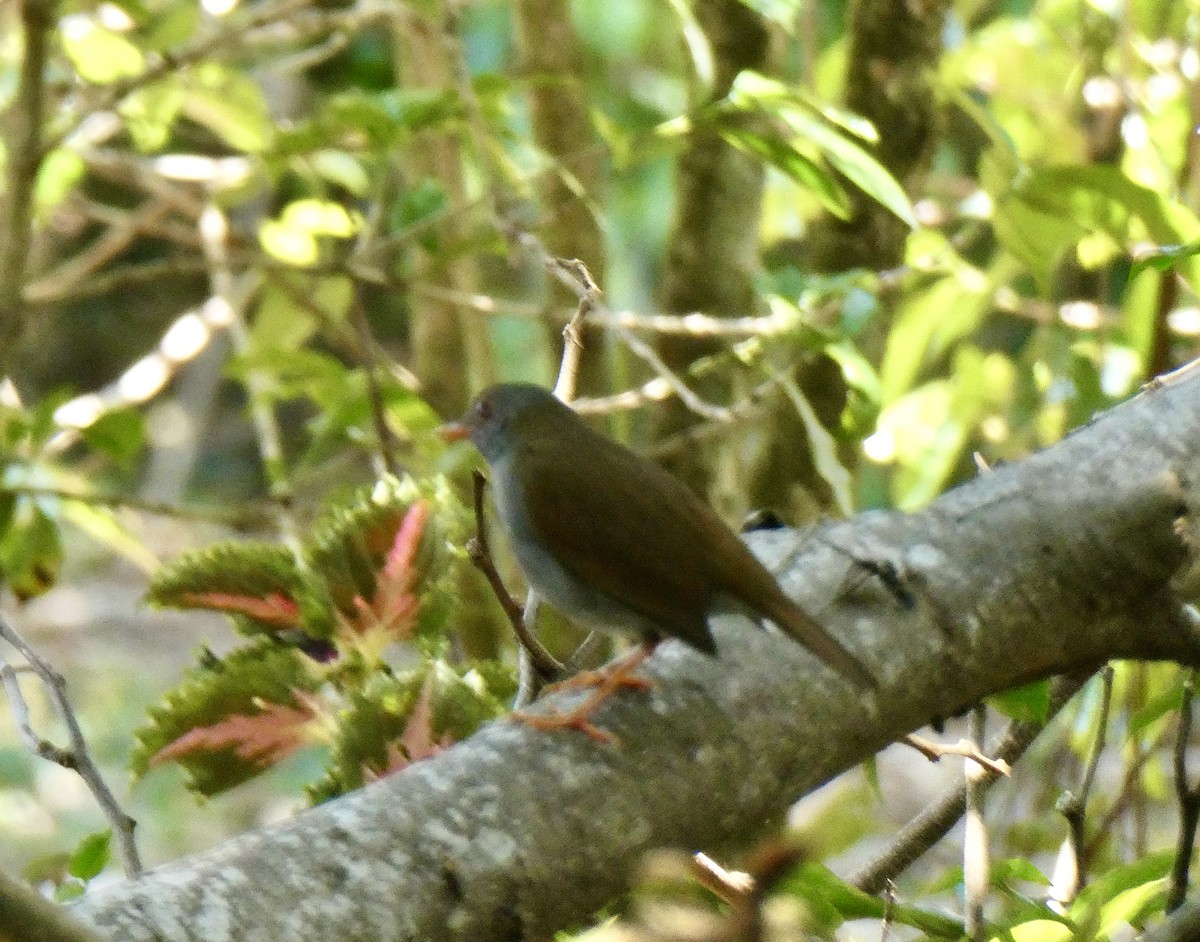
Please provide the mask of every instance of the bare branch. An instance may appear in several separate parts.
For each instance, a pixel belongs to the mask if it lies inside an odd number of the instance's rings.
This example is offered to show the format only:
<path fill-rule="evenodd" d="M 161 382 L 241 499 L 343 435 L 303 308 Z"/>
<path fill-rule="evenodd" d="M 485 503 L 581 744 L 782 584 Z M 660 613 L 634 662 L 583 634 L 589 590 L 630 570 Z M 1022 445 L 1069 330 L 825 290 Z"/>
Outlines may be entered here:
<path fill-rule="evenodd" d="M 29 645 L 4 615 L 0 613 L 0 638 L 12 645 L 25 659 L 44 686 L 67 730 L 70 748 L 63 749 L 39 737 L 30 724 L 28 709 L 20 689 L 14 669 L 0 657 L 0 675 L 25 742 L 36 754 L 78 773 L 95 797 L 115 837 L 119 855 L 128 876 L 141 874 L 142 867 L 133 834 L 135 823 L 122 809 L 104 780 L 88 750 L 84 735 L 67 696 L 65 679 Z"/>

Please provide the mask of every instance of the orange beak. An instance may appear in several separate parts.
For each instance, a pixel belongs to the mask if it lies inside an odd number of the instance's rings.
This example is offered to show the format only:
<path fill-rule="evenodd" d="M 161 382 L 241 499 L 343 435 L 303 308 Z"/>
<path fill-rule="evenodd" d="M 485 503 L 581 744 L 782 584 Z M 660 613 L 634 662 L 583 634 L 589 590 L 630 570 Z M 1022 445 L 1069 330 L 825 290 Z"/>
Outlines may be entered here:
<path fill-rule="evenodd" d="M 469 429 L 467 425 L 460 421 L 456 421 L 441 425 L 434 431 L 444 442 L 451 443 L 461 441 L 469 438 Z"/>

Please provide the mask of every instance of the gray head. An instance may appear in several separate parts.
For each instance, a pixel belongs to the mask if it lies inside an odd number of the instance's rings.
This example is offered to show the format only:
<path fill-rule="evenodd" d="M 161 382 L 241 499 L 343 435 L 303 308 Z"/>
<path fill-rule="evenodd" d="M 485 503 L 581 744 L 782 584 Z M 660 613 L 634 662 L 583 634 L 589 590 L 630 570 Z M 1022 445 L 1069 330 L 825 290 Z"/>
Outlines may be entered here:
<path fill-rule="evenodd" d="M 549 419 L 551 426 L 565 418 L 575 420 L 574 412 L 546 389 L 531 384 L 517 383 L 505 383 L 492 386 L 480 393 L 459 422 L 447 428 L 452 430 L 447 437 L 456 438 L 469 437 L 490 465 L 503 457 L 519 438 L 524 438 L 534 431 L 531 427 L 540 419 Z"/>

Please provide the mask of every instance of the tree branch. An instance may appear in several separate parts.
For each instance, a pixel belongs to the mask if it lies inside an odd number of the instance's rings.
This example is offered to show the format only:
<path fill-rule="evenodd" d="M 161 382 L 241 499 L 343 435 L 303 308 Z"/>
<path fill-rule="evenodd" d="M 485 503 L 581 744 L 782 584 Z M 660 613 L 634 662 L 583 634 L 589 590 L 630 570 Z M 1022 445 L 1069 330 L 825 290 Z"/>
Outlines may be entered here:
<path fill-rule="evenodd" d="M 0 127 L 4 134 L 6 149 L 6 178 L 0 214 L 0 376 L 7 375 L 11 353 L 23 330 L 24 312 L 22 293 L 32 232 L 35 184 L 43 159 L 41 140 L 45 101 L 45 71 L 48 37 L 54 21 L 54 0 L 22 0 L 21 15 L 24 51 L 15 95 Z"/>
<path fill-rule="evenodd" d="M 1097 666 L 1112 658 L 1168 659 L 1200 664 L 1200 639 L 1183 614 L 1171 580 L 1189 560 L 1175 523 L 1196 505 L 1184 472 L 1200 462 L 1200 378 L 1185 373 L 1163 381 L 1041 454 L 981 476 L 917 513 L 875 512 L 827 526 L 816 539 L 780 530 L 752 534 L 753 546 L 771 563 L 787 562 L 785 581 L 813 614 L 868 663 L 881 688 L 871 705 L 800 646 L 735 616 L 712 619 L 720 657 L 709 658 L 678 644 L 663 644 L 644 668 L 655 688 L 616 696 L 595 718 L 622 743 L 615 748 L 572 733 L 545 734 L 508 721 L 494 722 L 455 748 L 269 830 L 248 835 L 130 882 L 91 893 L 74 911 L 113 939 L 162 940 L 473 940 L 541 939 L 584 918 L 627 886 L 633 865 L 650 847 L 669 846 L 711 850 L 749 842 L 798 798 L 916 727 L 1034 678 Z M 579 694 L 548 696 L 535 710 L 569 708 Z"/>

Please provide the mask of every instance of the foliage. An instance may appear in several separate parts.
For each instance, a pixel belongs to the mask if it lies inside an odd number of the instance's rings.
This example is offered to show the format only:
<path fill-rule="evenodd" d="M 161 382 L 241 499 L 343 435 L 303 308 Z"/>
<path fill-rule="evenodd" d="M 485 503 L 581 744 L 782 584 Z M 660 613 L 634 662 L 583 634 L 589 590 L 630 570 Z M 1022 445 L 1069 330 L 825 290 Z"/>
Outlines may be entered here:
<path fill-rule="evenodd" d="M 583 254 L 609 305 L 659 350 L 657 362 L 613 334 L 585 333 L 585 365 L 617 348 L 587 392 L 600 396 L 614 433 L 661 453 L 720 452 L 708 485 L 727 511 L 769 499 L 795 520 L 878 507 L 916 509 L 983 467 L 1028 456 L 1195 352 L 1200 261 L 1194 131 L 1196 7 L 1158 1 L 913 5 L 877 49 L 859 16 L 879 5 L 753 0 L 715 12 L 710 2 L 575 3 L 562 30 L 514 39 L 520 7 L 500 0 L 465 5 L 151 0 L 57 4 L 43 26 L 47 66 L 31 92 L 20 66 L 38 38 L 31 2 L 1 7 L 0 71 L 5 210 L 0 219 L 0 462 L 0 580 L 22 616 L 40 596 L 113 570 L 157 607 L 223 613 L 239 638 L 232 650 L 203 649 L 137 732 L 133 771 L 179 764 L 196 793 L 213 797 L 302 755 L 309 799 L 325 800 L 436 752 L 502 712 L 513 691 L 507 632 L 462 580 L 464 452 L 447 452 L 430 432 L 471 391 L 498 376 L 553 382 L 558 328 L 574 310 L 546 275 L 549 256 Z M 1111 689 L 1093 681 L 1043 734 L 988 820 L 993 855 L 987 933 L 1003 939 L 1111 938 L 1162 913 L 1172 828 L 1171 740 L 1189 703 L 1176 669 L 1119 664 Z M 839 880 L 836 862 L 807 861 L 775 887 L 827 934 L 849 919 L 888 919 L 930 937 L 954 937 L 962 923 L 933 913 L 963 893 L 962 872 L 941 861 L 914 866 L 892 906 Z M 1044 897 L 1060 884 L 1066 824 L 1050 809 L 1095 763 L 1103 767 L 1086 810 L 1088 884 L 1055 911 Z M 830 857 L 885 824 L 894 796 L 881 763 L 849 816 L 824 815 Z M 107 859 L 107 842 L 95 836 L 29 872 L 65 895 L 81 891 Z M 1021 723 L 1050 719 L 1050 687 L 1041 681 L 992 699 L 990 708 Z M 658 425 L 658 406 L 631 418 L 624 405 L 657 402 L 682 382 L 698 392 L 692 426 Z M 712 22 L 758 13 L 766 52 L 756 62 Z M 704 317 L 648 318 L 649 298 L 681 297 Z M 0 754 L 5 792 L 30 793 L 34 777 Z M 570 71 L 549 74 L 539 48 L 569 40 Z M 170 539 L 144 526 L 148 513 L 178 521 Z M 42 115 L 31 140 L 20 133 L 26 115 Z M 746 297 L 745 309 L 726 310 L 713 298 Z M 907 124 L 931 101 L 936 120 Z"/>
<path fill-rule="evenodd" d="M 150 724 L 140 731 L 131 764 L 138 775 L 165 761 L 179 762 L 188 770 L 190 787 L 208 797 L 248 780 L 309 745 L 326 745 L 331 756 L 325 779 L 314 793 L 324 799 L 432 754 L 501 712 L 501 702 L 477 670 L 462 674 L 443 661 L 454 559 L 463 536 L 462 511 L 443 480 L 420 485 L 408 479 L 385 478 L 327 507 L 297 553 L 275 544 L 227 543 L 191 552 L 158 571 L 150 585 L 147 598 L 162 606 L 211 609 L 231 615 L 238 630 L 253 640 L 222 658 L 202 650 L 200 662 L 150 715 Z M 396 676 L 385 656 L 399 643 L 417 649 L 419 664 Z"/>

